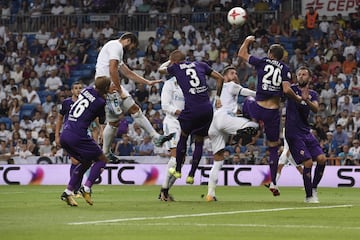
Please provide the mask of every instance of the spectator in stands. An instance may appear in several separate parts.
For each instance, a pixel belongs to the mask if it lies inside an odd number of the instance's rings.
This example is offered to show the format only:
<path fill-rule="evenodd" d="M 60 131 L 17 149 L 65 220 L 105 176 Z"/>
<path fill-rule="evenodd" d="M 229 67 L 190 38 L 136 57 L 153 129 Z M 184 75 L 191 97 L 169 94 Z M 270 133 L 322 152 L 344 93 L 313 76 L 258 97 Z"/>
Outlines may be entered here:
<path fill-rule="evenodd" d="M 196 29 L 195 28 L 190 22 L 188 18 L 183 18 L 182 21 L 182 30 L 185 34 L 185 38 L 188 39 L 192 38 L 190 37 L 194 32 L 195 34 Z"/>
<path fill-rule="evenodd" d="M 129 79 L 124 77 L 124 78 L 121 79 L 121 85 L 132 95 L 133 95 L 136 89 L 135 84 L 134 82 L 129 80 Z"/>
<path fill-rule="evenodd" d="M 148 101 L 149 96 L 149 92 L 147 90 L 145 85 L 141 83 L 138 83 L 137 86 L 137 90 L 135 92 L 134 99 L 137 104 L 143 109 L 143 108 Z"/>
<path fill-rule="evenodd" d="M 41 116 L 40 112 L 37 112 L 37 110 L 34 114 L 32 122 L 33 128 L 34 131 L 39 132 L 44 125 L 45 125 L 45 121 Z"/>
<path fill-rule="evenodd" d="M 47 90 L 55 93 L 55 92 L 59 91 L 60 87 L 64 85 L 63 84 L 59 76 L 57 76 L 57 69 L 53 69 L 52 71 L 51 69 L 50 75 L 46 80 L 44 85 L 46 89 Z"/>
<path fill-rule="evenodd" d="M 145 135 L 142 142 L 139 146 L 139 150 L 138 155 L 143 156 L 150 156 L 154 154 L 154 145 L 151 140 L 151 137 L 147 135 Z"/>
<path fill-rule="evenodd" d="M 139 127 L 139 125 L 137 123 L 133 122 L 129 127 L 129 134 L 128 134 L 131 140 L 134 145 L 138 145 L 142 142 L 145 135 L 145 133 L 143 129 Z"/>
<path fill-rule="evenodd" d="M 39 30 L 36 34 L 35 37 L 39 42 L 39 43 L 43 45 L 43 46 L 46 45 L 47 42 L 50 37 L 50 33 L 46 31 L 46 27 L 45 24 L 42 24 Z"/>
<path fill-rule="evenodd" d="M 132 156 L 134 153 L 134 147 L 130 140 L 129 136 L 127 134 L 123 134 L 122 137 L 123 138 L 119 141 L 117 143 L 115 150 L 115 154 L 121 156 Z"/>
<path fill-rule="evenodd" d="M 47 68 L 47 64 L 45 63 L 41 57 L 38 57 L 36 61 L 36 64 L 34 66 L 34 70 L 37 74 L 37 77 L 41 78 L 45 77 L 46 70 Z"/>
<path fill-rule="evenodd" d="M 344 145 L 341 151 L 341 152 L 338 153 L 338 157 L 340 158 L 340 164 L 341 166 L 348 165 L 355 165 L 354 163 L 353 156 L 352 152 L 349 151 L 349 147 L 348 145 Z"/>
<path fill-rule="evenodd" d="M 348 53 L 346 57 L 346 59 L 342 64 L 342 70 L 343 74 L 345 74 L 347 78 L 350 78 L 351 73 L 352 74 L 354 67 L 356 70 L 357 66 L 357 63 L 354 57 L 353 53 Z"/>
<path fill-rule="evenodd" d="M 45 99 L 45 102 L 41 105 L 43 109 L 43 111 L 46 115 L 50 113 L 52 111 L 52 107 L 56 105 L 55 104 L 53 101 L 52 95 L 50 94 L 48 94 Z"/>
<path fill-rule="evenodd" d="M 4 122 L 0 122 L 0 141 L 4 141 L 8 144 L 11 139 L 11 133 L 7 128 L 5 123 Z"/>
<path fill-rule="evenodd" d="M 32 116 L 24 115 L 22 119 L 20 121 L 20 128 L 25 131 L 26 129 L 27 131 L 27 129 L 32 131 L 33 127 L 31 117 Z"/>
<path fill-rule="evenodd" d="M 22 98 L 18 91 L 18 88 L 15 86 L 11 87 L 12 93 L 8 95 L 10 109 L 9 107 L 9 117 L 14 117 L 19 116 L 20 109 L 22 102 Z"/>
<path fill-rule="evenodd" d="M 356 73 L 354 74 L 350 77 L 350 83 L 348 89 L 350 94 L 354 97 L 359 97 L 360 95 L 360 83 L 358 77 L 358 76 Z M 356 70 L 357 72 L 357 68 L 355 68 Z M 359 101 L 355 102 L 358 103 L 358 102 Z"/>
<path fill-rule="evenodd" d="M 37 145 L 37 141 L 34 137 L 33 139 L 32 131 L 30 130 L 26 130 L 25 133 L 26 134 L 24 138 L 22 136 L 23 141 L 26 142 L 28 149 L 29 150 L 30 150 L 33 155 L 38 156 L 39 154 L 39 149 Z"/>
<path fill-rule="evenodd" d="M 42 129 L 37 133 L 37 144 L 39 147 L 39 148 L 43 145 L 45 144 L 45 139 L 47 138 L 46 131 Z M 36 135 L 36 132 L 35 133 Z"/>
<path fill-rule="evenodd" d="M 155 104 L 159 104 L 161 99 L 160 96 L 159 91 L 158 93 L 158 88 L 154 85 L 152 86 L 151 86 L 149 94 L 148 102 L 150 102 L 155 105 Z"/>
<path fill-rule="evenodd" d="M 94 31 L 92 27 L 89 22 L 85 22 L 84 25 L 84 26 L 81 30 L 82 35 L 83 33 L 84 38 L 89 39 L 91 39 L 93 36 L 93 31 Z"/>
<path fill-rule="evenodd" d="M 75 13 L 75 9 L 73 5 L 72 6 L 72 2 L 71 0 L 67 0 L 66 3 L 66 4 L 63 8 L 63 14 L 66 15 L 71 15 Z"/>
<path fill-rule="evenodd" d="M 59 39 L 58 36 L 57 36 L 55 31 L 52 31 L 50 34 L 49 38 L 46 43 L 46 44 L 49 48 L 53 56 L 54 55 L 56 54 L 56 48 L 58 44 Z"/>
<path fill-rule="evenodd" d="M 50 156 L 52 148 L 52 147 L 49 137 L 46 136 L 44 140 L 44 142 L 39 148 L 39 152 L 40 156 Z"/>
<path fill-rule="evenodd" d="M 102 30 L 102 34 L 103 33 L 105 38 L 108 39 L 114 34 L 114 29 L 111 27 L 109 22 L 107 22 Z"/>
<path fill-rule="evenodd" d="M 16 84 L 18 84 L 22 83 L 23 79 L 23 71 L 22 67 L 18 64 L 15 64 L 14 69 L 13 71 L 10 71 L 10 77 L 14 79 Z"/>
<path fill-rule="evenodd" d="M 339 154 L 342 150 L 343 147 L 348 144 L 348 136 L 346 132 L 340 124 L 337 124 L 336 126 L 336 130 L 333 134 L 333 138 L 336 143 L 337 148 L 336 150 L 336 154 Z"/>
<path fill-rule="evenodd" d="M 2 98 L 4 99 L 1 99 L 0 106 L 0 117 L 9 117 L 9 107 L 8 102 L 6 98 Z"/>

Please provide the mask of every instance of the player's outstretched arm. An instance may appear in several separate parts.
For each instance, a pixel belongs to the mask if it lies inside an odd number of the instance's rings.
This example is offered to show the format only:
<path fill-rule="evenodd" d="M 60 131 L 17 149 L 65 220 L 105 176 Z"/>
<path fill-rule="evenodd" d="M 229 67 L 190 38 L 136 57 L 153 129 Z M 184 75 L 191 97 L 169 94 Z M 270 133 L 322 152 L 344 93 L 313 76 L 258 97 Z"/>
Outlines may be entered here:
<path fill-rule="evenodd" d="M 216 100 L 215 105 L 217 108 L 221 107 L 221 103 L 220 98 L 223 86 L 224 78 L 220 73 L 216 71 L 212 71 L 210 75 L 213 78 L 217 81 L 216 86 Z"/>
<path fill-rule="evenodd" d="M 148 85 L 153 85 L 162 82 L 162 80 L 155 80 L 151 81 L 144 78 L 128 68 L 129 67 L 125 64 L 123 64 L 120 66 L 120 70 L 123 75 L 128 78 L 138 83 L 140 83 Z"/>
<path fill-rule="evenodd" d="M 240 48 L 238 52 L 238 56 L 247 61 L 248 63 L 250 55 L 248 51 L 249 45 L 253 42 L 255 41 L 255 36 L 247 36 Z"/>

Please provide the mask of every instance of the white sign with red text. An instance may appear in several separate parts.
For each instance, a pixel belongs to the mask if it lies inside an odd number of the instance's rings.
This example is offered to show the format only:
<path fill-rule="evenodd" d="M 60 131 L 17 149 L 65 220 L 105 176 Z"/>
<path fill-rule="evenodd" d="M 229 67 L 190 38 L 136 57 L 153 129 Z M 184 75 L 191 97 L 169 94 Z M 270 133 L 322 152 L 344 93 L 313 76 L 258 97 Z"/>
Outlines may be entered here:
<path fill-rule="evenodd" d="M 69 169 L 70 165 L 62 164 L 52 165 L 0 165 L 0 185 L 66 185 L 69 180 Z M 100 179 L 97 180 L 97 184 L 106 185 L 161 185 L 165 177 L 166 164 L 108 164 L 102 174 Z M 259 186 L 269 182 L 269 167 L 265 165 L 224 165 L 219 175 L 218 186 Z M 323 178 L 319 186 L 324 187 L 360 187 L 360 167 L 342 166 L 326 166 Z M 302 176 L 297 171 L 294 167 L 289 166 L 284 168 L 280 179 L 278 183 L 279 186 L 290 186 L 299 187 L 303 186 Z M 195 185 L 207 185 L 211 165 L 200 165 L 195 176 Z M 185 185 L 186 174 L 189 172 L 191 165 L 185 164 L 182 169 L 183 177 L 176 181 L 176 185 Z"/>
<path fill-rule="evenodd" d="M 350 13 L 352 13 L 357 12 L 356 8 L 360 5 L 360 0 L 303 0 L 302 3 L 302 16 L 305 16 L 308 8 L 313 7 L 318 13 L 321 20 L 321 16 L 325 15 L 329 17 L 339 14 L 337 13 L 341 13 L 344 18 L 347 18 Z"/>

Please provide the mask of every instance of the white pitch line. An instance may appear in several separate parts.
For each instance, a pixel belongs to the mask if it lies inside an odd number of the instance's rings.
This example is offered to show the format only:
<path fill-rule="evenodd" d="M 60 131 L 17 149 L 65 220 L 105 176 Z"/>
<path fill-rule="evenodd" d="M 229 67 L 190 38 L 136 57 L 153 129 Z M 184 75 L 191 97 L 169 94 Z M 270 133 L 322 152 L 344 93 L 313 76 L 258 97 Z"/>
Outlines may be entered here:
<path fill-rule="evenodd" d="M 144 223 L 143 226 L 180 226 L 178 225 L 185 226 L 207 227 L 246 227 L 244 228 L 252 227 L 256 228 L 260 227 L 265 228 L 293 228 L 297 229 L 302 228 L 325 229 L 331 229 L 354 230 L 360 230 L 360 227 L 335 226 L 312 225 L 287 225 L 289 224 L 283 225 L 261 224 L 210 224 L 188 223 Z M 126 223 L 122 223 L 118 225 L 126 226 L 130 226 L 134 224 Z M 135 225 L 138 226 L 138 224 Z"/>
<path fill-rule="evenodd" d="M 342 208 L 351 207 L 354 205 L 335 205 L 331 206 L 327 206 L 307 207 L 281 208 L 268 209 L 248 210 L 244 210 L 224 212 L 203 213 L 193 214 L 174 215 L 157 217 L 147 217 L 125 218 L 118 219 L 102 220 L 97 221 L 75 222 L 71 222 L 67 224 L 69 225 L 88 225 L 95 224 L 112 223 L 123 222 L 151 220 L 173 219 L 182 218 L 198 217 L 205 216 L 227 215 L 231 215 L 245 213 L 252 213 L 275 212 L 283 211 L 300 210 L 323 209 L 338 208 Z"/>

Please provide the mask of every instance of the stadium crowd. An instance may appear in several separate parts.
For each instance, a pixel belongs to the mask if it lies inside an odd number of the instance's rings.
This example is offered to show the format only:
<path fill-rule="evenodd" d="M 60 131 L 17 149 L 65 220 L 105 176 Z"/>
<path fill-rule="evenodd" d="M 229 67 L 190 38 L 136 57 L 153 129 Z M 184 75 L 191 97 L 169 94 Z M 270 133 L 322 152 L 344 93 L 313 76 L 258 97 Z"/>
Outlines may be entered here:
<path fill-rule="evenodd" d="M 181 16 L 198 1 L 174 0 L 168 1 L 166 10 L 158 1 L 142 0 L 144 1 L 121 1 L 116 11 L 131 12 L 150 12 L 148 21 L 155 24 L 155 35 L 148 38 L 148 42 L 136 52 L 128 54 L 125 61 L 131 69 L 148 79 L 167 79 L 158 72 L 159 65 L 167 59 L 171 51 L 178 49 L 187 55 L 187 59 L 207 62 L 212 68 L 220 72 L 228 65 L 236 66 L 241 85 L 255 90 L 257 82 L 256 71 L 235 55 L 245 37 L 252 34 L 256 36 L 257 41 L 251 46 L 250 54 L 260 57 L 265 57 L 270 44 L 279 43 L 287 50 L 284 59 L 293 72 L 301 65 L 309 66 L 315 72 L 311 87 L 318 92 L 320 101 L 320 111 L 311 117 L 312 128 L 332 164 L 351 165 L 359 165 L 360 155 L 360 74 L 358 70 L 360 66 L 360 8 L 346 19 L 340 14 L 330 17 L 320 16 L 312 9 L 303 17 L 296 11 L 271 19 L 266 26 L 250 13 L 246 24 L 240 27 L 227 24 L 220 15 L 237 4 L 232 1 L 213 0 L 205 10 L 211 13 L 208 24 L 197 25 L 191 18 Z M 94 27 L 91 22 L 77 23 L 65 19 L 57 28 L 50 28 L 45 22 L 34 34 L 23 34 L 26 30 L 23 25 L 20 32 L 9 32 L 8 25 L 9 5 L 2 3 L 0 30 L 0 160 L 8 160 L 15 156 L 55 156 L 65 154 L 55 143 L 55 128 L 58 112 L 64 99 L 71 96 L 71 84 L 79 81 L 85 86 L 91 84 L 98 52 L 109 39 L 116 38 L 119 27 L 110 21 Z M 156 148 L 140 127 L 127 115 L 123 115 L 119 124 L 117 136 L 112 148 L 113 152 L 119 155 L 152 155 L 169 156 L 165 148 Z M 123 77 L 122 85 L 129 91 L 158 132 L 162 133 L 162 120 L 164 116 L 161 110 L 160 97 L 162 84 L 148 88 Z M 235 144 L 229 139 L 225 160 L 226 164 L 267 164 L 266 137 L 261 132 L 259 138 L 243 147 L 241 141 Z M 55 15 L 56 9 L 62 14 L 66 13 L 65 9 L 81 8 L 83 12 L 97 12 L 89 6 L 85 5 L 86 1 L 60 1 L 22 0 L 17 13 L 33 13 L 34 7 L 38 5 Z M 264 5 L 264 1 L 242 1 L 248 3 L 248 10 L 259 11 Z M 204 146 L 204 154 L 211 160 L 211 142 L 207 140 Z M 100 141 L 98 126 L 94 125 L 88 132 Z M 157 12 L 169 12 L 168 18 L 150 19 Z M 214 97 L 215 79 L 208 79 L 210 94 Z M 238 98 L 240 115 L 243 98 Z M 265 10 L 272 8 L 265 4 Z M 283 106 L 282 115 L 286 114 Z"/>

